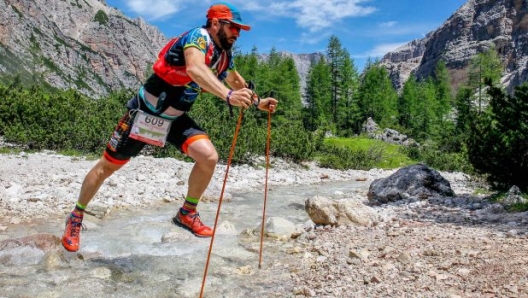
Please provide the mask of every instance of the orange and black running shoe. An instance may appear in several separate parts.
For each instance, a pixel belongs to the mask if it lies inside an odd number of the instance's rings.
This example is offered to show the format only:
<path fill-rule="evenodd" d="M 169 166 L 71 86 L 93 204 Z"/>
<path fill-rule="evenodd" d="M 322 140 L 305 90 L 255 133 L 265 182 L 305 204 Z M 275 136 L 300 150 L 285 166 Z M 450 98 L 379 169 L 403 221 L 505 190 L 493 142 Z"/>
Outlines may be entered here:
<path fill-rule="evenodd" d="M 173 217 L 172 221 L 174 224 L 184 228 L 192 232 L 195 236 L 200 237 L 212 237 L 213 233 L 213 229 L 203 224 L 201 220 L 198 212 L 192 212 L 184 215 L 179 211 L 176 216 Z"/>
<path fill-rule="evenodd" d="M 80 234 L 83 227 L 82 222 L 83 218 L 72 215 L 69 215 L 66 221 L 66 227 L 61 242 L 65 249 L 71 252 L 75 252 L 79 250 L 80 242 Z"/>

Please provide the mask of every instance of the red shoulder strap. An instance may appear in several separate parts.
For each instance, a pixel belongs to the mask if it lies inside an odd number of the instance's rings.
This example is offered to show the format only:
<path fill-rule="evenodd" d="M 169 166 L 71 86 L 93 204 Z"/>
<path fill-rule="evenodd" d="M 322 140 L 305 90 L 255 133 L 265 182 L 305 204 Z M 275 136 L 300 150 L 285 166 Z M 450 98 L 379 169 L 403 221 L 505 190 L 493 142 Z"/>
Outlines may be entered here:
<path fill-rule="evenodd" d="M 177 38 L 172 38 L 160 51 L 158 54 L 158 59 L 163 58 L 165 55 L 169 50 L 177 41 L 180 37 L 175 37 Z"/>

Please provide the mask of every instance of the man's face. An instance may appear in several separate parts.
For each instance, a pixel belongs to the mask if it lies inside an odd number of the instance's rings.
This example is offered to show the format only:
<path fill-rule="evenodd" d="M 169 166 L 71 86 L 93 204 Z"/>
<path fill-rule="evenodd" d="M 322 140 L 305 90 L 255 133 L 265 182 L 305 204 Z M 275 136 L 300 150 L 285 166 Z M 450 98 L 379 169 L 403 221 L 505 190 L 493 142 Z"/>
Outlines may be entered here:
<path fill-rule="evenodd" d="M 240 31 L 241 29 L 237 25 L 225 20 L 219 20 L 220 26 L 220 28 L 217 35 L 220 43 L 220 46 L 225 50 L 231 50 L 239 35 L 240 35 Z"/>

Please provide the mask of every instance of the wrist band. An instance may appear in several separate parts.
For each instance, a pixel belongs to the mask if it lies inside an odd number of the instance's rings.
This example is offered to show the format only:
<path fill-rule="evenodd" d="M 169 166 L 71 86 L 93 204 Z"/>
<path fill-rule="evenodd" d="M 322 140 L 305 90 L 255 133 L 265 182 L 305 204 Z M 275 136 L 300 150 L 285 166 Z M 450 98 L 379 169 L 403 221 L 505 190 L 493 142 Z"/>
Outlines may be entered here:
<path fill-rule="evenodd" d="M 226 101 L 229 108 L 230 116 L 233 117 L 233 112 L 232 105 L 230 103 L 230 98 L 232 94 L 233 91 L 231 90 L 230 89 L 226 97 Z"/>
<path fill-rule="evenodd" d="M 226 97 L 226 101 L 230 106 L 230 98 L 232 94 L 232 90 L 229 90 L 229 91 Z"/>

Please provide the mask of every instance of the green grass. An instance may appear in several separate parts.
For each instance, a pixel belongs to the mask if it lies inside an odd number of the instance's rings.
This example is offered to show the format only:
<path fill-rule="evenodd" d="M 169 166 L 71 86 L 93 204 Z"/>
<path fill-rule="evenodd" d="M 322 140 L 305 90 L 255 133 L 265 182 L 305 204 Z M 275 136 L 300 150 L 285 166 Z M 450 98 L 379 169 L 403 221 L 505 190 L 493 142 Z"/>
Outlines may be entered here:
<path fill-rule="evenodd" d="M 61 155 L 68 156 L 81 160 L 81 159 L 88 160 L 98 160 L 101 156 L 101 154 L 90 153 L 86 153 L 76 150 L 61 150 L 56 153 Z M 11 155 L 17 155 L 23 152 L 30 154 L 35 153 L 40 151 L 38 150 L 33 150 L 27 149 L 25 150 L 20 148 L 0 147 L 0 154 Z"/>
<path fill-rule="evenodd" d="M 101 156 L 101 154 L 89 153 L 85 153 L 77 150 L 69 149 L 67 150 L 60 150 L 56 153 L 58 154 L 67 156 L 74 157 L 81 159 L 83 158 L 87 160 L 98 160 Z"/>
<path fill-rule="evenodd" d="M 1 147 L 0 148 L 0 154 L 18 154 L 25 150 L 15 148 Z"/>
<path fill-rule="evenodd" d="M 511 206 L 507 209 L 507 211 L 514 212 L 523 212 L 528 211 L 528 203 L 519 203 Z"/>
<path fill-rule="evenodd" d="M 505 208 L 509 212 L 523 212 L 528 211 L 528 203 L 517 203 Z M 497 191 L 499 192 L 495 192 L 490 195 L 489 199 L 491 202 L 500 203 L 504 200 L 507 195 L 507 192 L 503 191 Z M 526 193 L 522 193 L 521 195 L 524 199 L 528 200 L 528 194 Z"/>
<path fill-rule="evenodd" d="M 374 149 L 379 149 L 382 153 L 381 160 L 375 164 L 375 168 L 392 169 L 402 167 L 416 163 L 417 162 L 411 159 L 400 151 L 400 146 L 393 144 L 389 144 L 380 140 L 368 139 L 370 138 L 359 136 L 361 137 L 345 138 L 340 138 L 334 137 L 325 139 L 325 145 L 331 145 L 348 148 L 353 151 L 368 151 Z"/>

